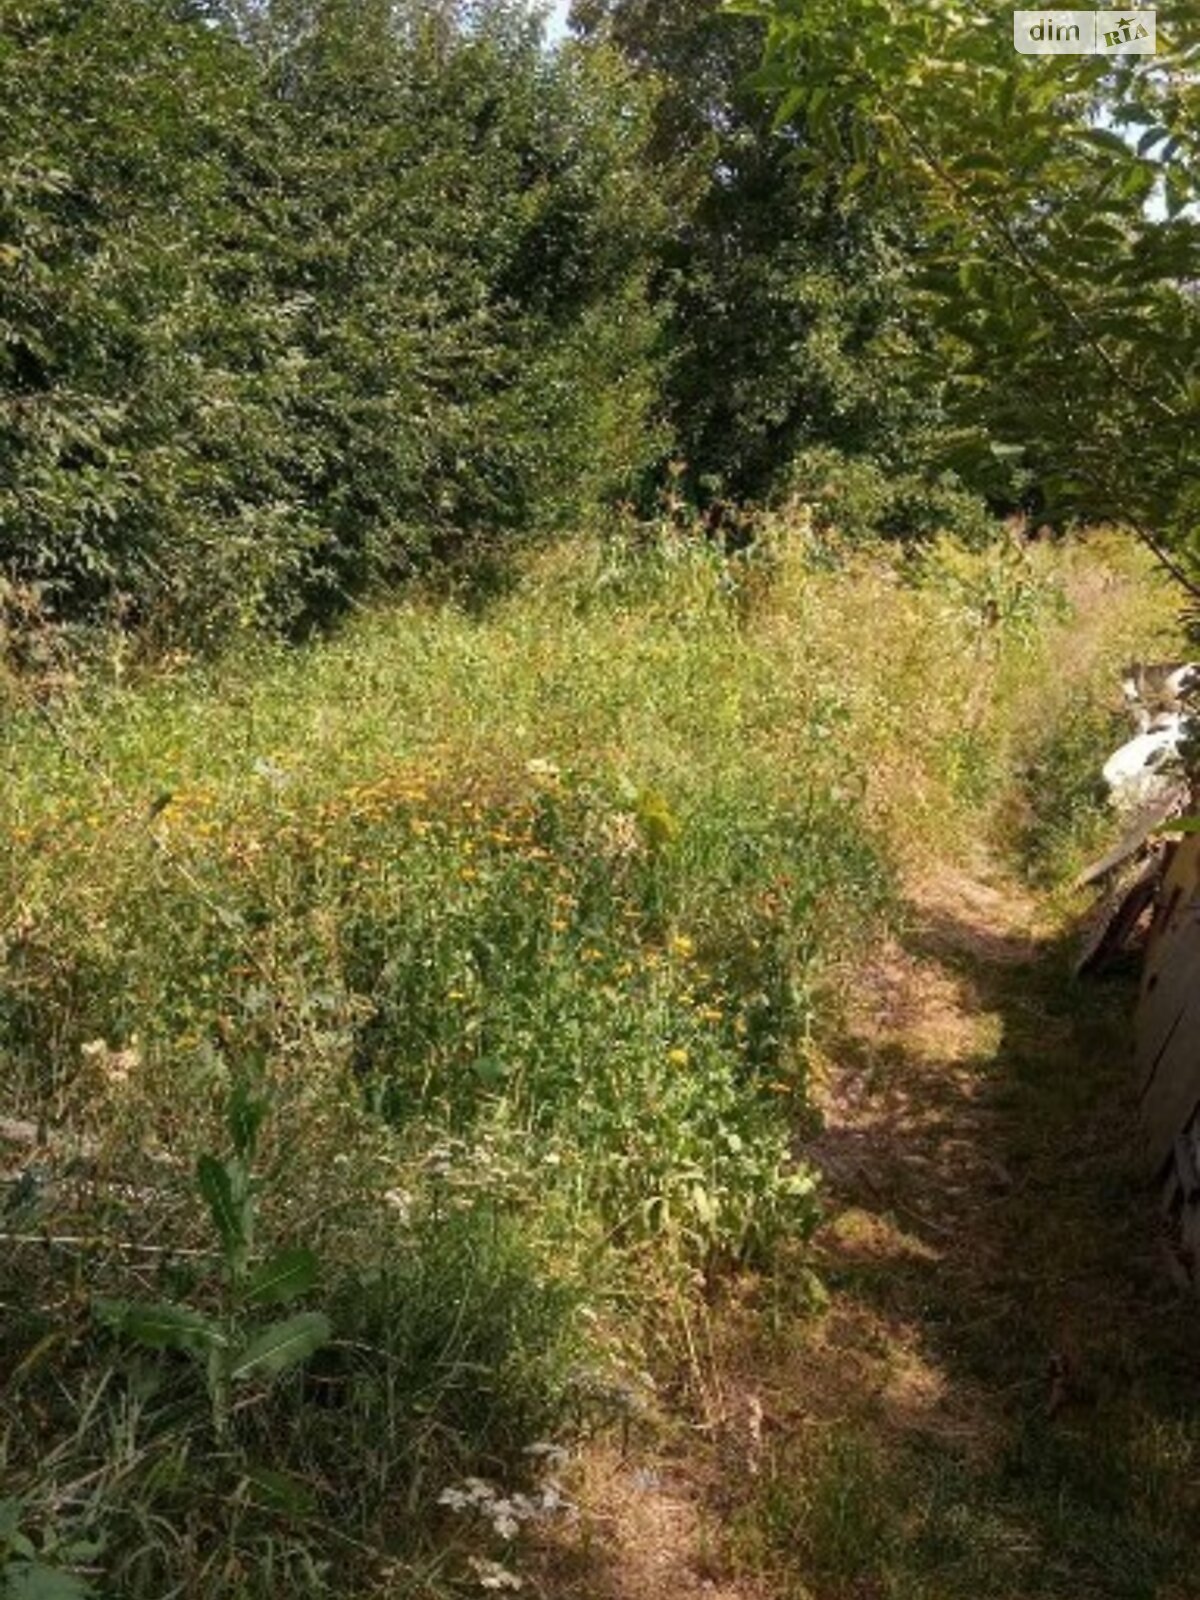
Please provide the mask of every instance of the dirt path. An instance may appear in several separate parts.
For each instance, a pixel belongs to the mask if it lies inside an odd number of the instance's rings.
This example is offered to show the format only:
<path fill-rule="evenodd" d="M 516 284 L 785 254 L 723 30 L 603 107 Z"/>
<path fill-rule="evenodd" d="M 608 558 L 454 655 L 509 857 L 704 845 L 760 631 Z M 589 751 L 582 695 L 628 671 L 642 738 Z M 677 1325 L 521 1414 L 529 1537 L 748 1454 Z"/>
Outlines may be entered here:
<path fill-rule="evenodd" d="M 580 1542 L 543 1594 L 619 1600 L 1200 1600 L 1200 1310 L 1171 1285 L 1160 1260 L 1155 1208 L 1132 1163 L 1127 987 L 1082 988 L 1069 979 L 1069 950 L 1043 921 L 1035 899 L 984 869 L 971 876 L 949 871 L 911 885 L 909 927 L 866 964 L 846 1034 L 831 1051 L 820 1089 L 825 1128 L 803 1148 L 824 1172 L 828 1215 L 813 1248 L 768 1281 L 743 1280 L 713 1317 L 714 1358 L 696 1378 L 706 1398 L 707 1428 L 679 1436 L 675 1450 L 596 1457 L 588 1464 Z"/>

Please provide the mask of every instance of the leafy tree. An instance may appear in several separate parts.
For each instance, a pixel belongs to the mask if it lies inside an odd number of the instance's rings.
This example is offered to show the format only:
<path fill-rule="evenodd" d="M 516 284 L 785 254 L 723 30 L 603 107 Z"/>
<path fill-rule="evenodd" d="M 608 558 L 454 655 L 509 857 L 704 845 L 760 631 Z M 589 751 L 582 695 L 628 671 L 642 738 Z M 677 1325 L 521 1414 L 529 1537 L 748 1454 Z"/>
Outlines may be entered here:
<path fill-rule="evenodd" d="M 1022 57 L 1013 49 L 1011 12 L 991 3 L 902 4 L 897 0 L 736 0 L 736 9 L 768 25 L 767 62 L 760 81 L 776 95 L 776 115 L 808 129 L 812 182 L 851 158 L 921 207 L 923 287 L 939 333 L 938 356 L 952 371 L 955 410 L 973 430 L 976 471 L 986 450 L 1024 463 L 1060 514 L 1119 521 L 1137 530 L 1190 585 L 1200 580 L 1200 494 L 1196 471 L 1200 416 L 1200 229 L 1195 210 L 1200 174 L 1200 18 L 1192 11 L 1164 16 L 1158 55 Z"/>
<path fill-rule="evenodd" d="M 445 7 L 325 2 L 290 43 L 291 7 L 281 7 L 282 47 L 264 49 L 285 130 L 286 257 L 280 263 L 283 295 L 304 305 L 298 330 L 309 379 L 298 431 L 314 440 L 307 498 L 322 509 L 328 535 L 313 582 L 332 598 L 380 576 L 399 577 L 429 556 L 450 557 L 466 539 L 552 524 L 639 469 L 648 419 L 644 366 L 656 329 L 642 292 L 645 237 L 655 216 L 632 177 L 642 138 L 636 104 L 611 60 L 546 60 L 538 34 L 521 8 L 492 8 L 474 23 Z M 614 388 L 633 399 L 620 432 L 608 426 Z M 596 337 L 606 318 L 618 336 Z"/>
<path fill-rule="evenodd" d="M 585 38 L 609 40 L 662 85 L 651 152 L 671 178 L 675 221 L 659 281 L 672 306 L 669 401 L 680 452 L 688 464 L 687 486 L 698 498 L 760 499 L 797 484 L 810 492 L 823 492 L 843 457 L 859 458 L 890 475 L 935 468 L 941 443 L 938 385 L 906 382 L 902 363 L 925 336 L 924 319 L 910 294 L 912 235 L 906 208 L 881 189 L 857 185 L 851 157 L 826 165 L 817 184 L 802 161 L 803 130 L 775 114 L 754 81 L 766 31 L 725 13 L 718 0 L 575 0 L 572 21 Z M 883 520 L 900 509 L 900 497 L 884 493 L 875 508 Z M 901 514 L 899 531 L 913 531 L 913 517 Z"/>

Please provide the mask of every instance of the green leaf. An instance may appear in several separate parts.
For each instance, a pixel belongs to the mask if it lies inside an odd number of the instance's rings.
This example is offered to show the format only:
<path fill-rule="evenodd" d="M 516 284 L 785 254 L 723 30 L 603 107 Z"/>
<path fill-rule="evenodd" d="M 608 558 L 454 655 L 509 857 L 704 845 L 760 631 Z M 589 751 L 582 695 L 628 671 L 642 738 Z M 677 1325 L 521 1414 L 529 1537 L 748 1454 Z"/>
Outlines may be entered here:
<path fill-rule="evenodd" d="M 15 1497 L 0 1498 L 0 1542 L 8 1542 L 19 1530 L 24 1514 L 24 1503 Z"/>
<path fill-rule="evenodd" d="M 270 1468 L 255 1466 L 247 1469 L 244 1480 L 252 1501 L 266 1509 L 280 1511 L 301 1517 L 311 1515 L 316 1505 L 316 1496 L 307 1484 L 292 1475 Z"/>
<path fill-rule="evenodd" d="M 1170 137 L 1170 129 L 1160 125 L 1154 125 L 1145 130 L 1139 139 L 1137 145 L 1137 152 L 1139 156 L 1146 156 L 1154 146 Z"/>
<path fill-rule="evenodd" d="M 1191 197 L 1186 184 L 1175 171 L 1167 170 L 1164 187 L 1167 215 L 1173 221 L 1189 204 Z"/>
<path fill-rule="evenodd" d="M 4 1572 L 4 1600 L 84 1600 L 95 1593 L 93 1586 L 84 1579 L 71 1573 L 36 1562 L 18 1562 L 9 1565 Z"/>
<path fill-rule="evenodd" d="M 248 1214 L 245 1173 L 239 1162 L 222 1163 L 209 1154 L 200 1158 L 197 1168 L 197 1180 L 225 1252 L 234 1259 L 243 1252 L 248 1242 Z"/>
<path fill-rule="evenodd" d="M 1110 129 L 1093 127 L 1078 131 L 1077 137 L 1080 141 L 1090 145 L 1106 153 L 1127 157 L 1131 156 L 1132 149 L 1128 141 L 1119 134 Z"/>
<path fill-rule="evenodd" d="M 249 1158 L 255 1150 L 260 1129 L 268 1108 L 268 1103 L 264 1098 L 254 1095 L 246 1081 L 238 1081 L 230 1093 L 227 1111 L 227 1125 L 231 1140 L 238 1155 L 244 1159 Z"/>
<path fill-rule="evenodd" d="M 99 1299 L 94 1302 L 94 1313 L 100 1321 L 122 1335 L 148 1348 L 181 1350 L 193 1353 L 205 1353 L 222 1346 L 224 1339 L 220 1328 L 206 1317 L 190 1308 L 166 1303 L 158 1304 L 136 1303 Z"/>
<path fill-rule="evenodd" d="M 249 1344 L 234 1360 L 230 1369 L 231 1379 L 242 1380 L 258 1375 L 278 1374 L 298 1364 L 327 1342 L 331 1333 L 331 1326 L 327 1317 L 320 1313 L 306 1312 L 270 1326 Z"/>
<path fill-rule="evenodd" d="M 282 1251 L 258 1267 L 250 1278 L 245 1291 L 245 1299 L 252 1304 L 285 1303 L 308 1291 L 316 1281 L 319 1273 L 319 1263 L 313 1252 L 305 1247 L 294 1247 Z"/>
<path fill-rule="evenodd" d="M 773 126 L 777 131 L 787 126 L 805 106 L 810 93 L 806 87 L 800 87 L 784 95 L 776 109 L 773 121 Z"/>

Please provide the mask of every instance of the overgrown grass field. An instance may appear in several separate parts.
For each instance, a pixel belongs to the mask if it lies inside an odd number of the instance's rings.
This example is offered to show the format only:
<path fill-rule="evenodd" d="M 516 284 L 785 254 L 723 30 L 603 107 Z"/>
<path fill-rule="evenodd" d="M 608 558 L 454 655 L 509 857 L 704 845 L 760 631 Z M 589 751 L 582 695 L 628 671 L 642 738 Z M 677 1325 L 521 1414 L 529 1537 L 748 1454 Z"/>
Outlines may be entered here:
<path fill-rule="evenodd" d="M 585 541 L 533 557 L 512 590 L 474 608 L 430 596 L 366 614 L 325 643 L 136 670 L 119 653 L 88 687 L 40 701 L 12 689 L 1 733 L 6 780 L 0 799 L 0 1156 L 3 1162 L 0 1566 L 13 1596 L 436 1596 L 500 1586 L 520 1567 L 520 1526 L 556 1512 L 556 1450 L 589 1429 L 639 1414 L 688 1351 L 690 1311 L 712 1273 L 750 1260 L 768 1271 L 779 1247 L 812 1231 L 820 1204 L 801 1153 L 812 1042 L 831 1024 L 859 957 L 896 914 L 899 873 L 1002 837 L 1059 880 L 1101 822 L 1090 779 L 1111 730 L 1116 663 L 1161 638 L 1169 605 L 1142 558 L 1113 542 L 842 554 L 793 519 L 767 528 L 749 552 L 727 558 L 669 528 Z"/>

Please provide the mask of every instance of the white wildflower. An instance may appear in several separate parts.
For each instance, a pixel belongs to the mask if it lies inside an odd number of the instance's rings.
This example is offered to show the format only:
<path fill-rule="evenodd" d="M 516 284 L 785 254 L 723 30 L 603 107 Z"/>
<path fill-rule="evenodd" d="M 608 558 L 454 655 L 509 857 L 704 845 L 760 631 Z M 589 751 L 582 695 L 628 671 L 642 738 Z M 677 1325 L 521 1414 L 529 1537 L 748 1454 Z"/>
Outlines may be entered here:
<path fill-rule="evenodd" d="M 472 1557 L 468 1562 L 475 1573 L 481 1588 L 490 1591 L 520 1591 L 523 1587 L 523 1581 L 515 1574 L 496 1562 L 482 1558 Z"/>
<path fill-rule="evenodd" d="M 141 1066 L 141 1056 L 137 1034 L 132 1035 L 128 1046 L 123 1049 L 109 1046 L 105 1039 L 93 1039 L 82 1044 L 79 1051 L 84 1060 L 108 1085 L 119 1088 L 127 1085 L 131 1077 Z"/>
<path fill-rule="evenodd" d="M 408 1191 L 398 1188 L 393 1188 L 384 1192 L 382 1197 L 385 1203 L 398 1214 L 401 1221 L 408 1221 L 411 1215 L 413 1203 L 413 1197 Z"/>
<path fill-rule="evenodd" d="M 540 1498 L 540 1512 L 545 1515 L 551 1515 L 561 1510 L 567 1510 L 571 1509 L 570 1503 L 564 1495 L 558 1483 L 551 1481 L 542 1486 Z"/>

